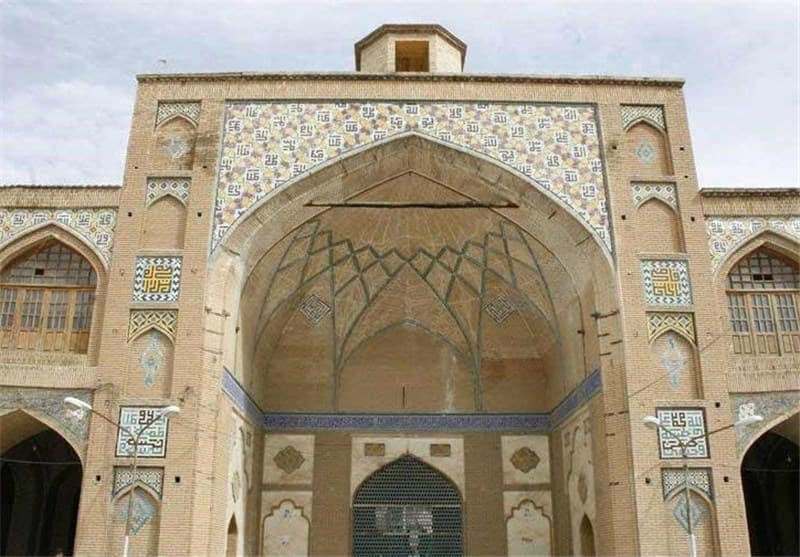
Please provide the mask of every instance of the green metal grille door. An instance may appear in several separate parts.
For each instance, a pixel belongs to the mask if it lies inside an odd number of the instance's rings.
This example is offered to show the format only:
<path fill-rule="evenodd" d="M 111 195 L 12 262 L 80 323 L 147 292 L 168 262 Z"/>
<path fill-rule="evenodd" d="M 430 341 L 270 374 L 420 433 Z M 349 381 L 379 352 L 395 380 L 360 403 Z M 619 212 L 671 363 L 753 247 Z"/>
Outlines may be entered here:
<path fill-rule="evenodd" d="M 461 497 L 456 487 L 442 474 L 423 462 L 407 455 L 378 470 L 361 485 L 354 496 L 353 507 L 353 556 L 358 557 L 450 557 L 463 555 L 463 526 Z"/>

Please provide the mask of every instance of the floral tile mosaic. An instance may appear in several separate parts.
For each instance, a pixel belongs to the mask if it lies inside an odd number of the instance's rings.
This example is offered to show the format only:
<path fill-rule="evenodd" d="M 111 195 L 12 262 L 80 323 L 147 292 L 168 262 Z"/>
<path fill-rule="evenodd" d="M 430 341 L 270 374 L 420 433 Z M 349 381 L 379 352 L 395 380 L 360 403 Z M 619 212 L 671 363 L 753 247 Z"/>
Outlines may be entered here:
<path fill-rule="evenodd" d="M 114 230 L 117 219 L 117 210 L 110 208 L 61 209 L 20 208 L 16 209 L 6 209 L 0 208 L 0 247 L 27 232 L 34 229 L 50 223 L 57 223 L 71 231 L 95 248 L 106 264 L 110 263 L 113 246 Z"/>
<path fill-rule="evenodd" d="M 564 106 L 531 104 L 489 103 L 316 102 L 305 103 L 231 102 L 226 107 L 223 144 L 218 173 L 212 246 L 216 246 L 231 226 L 255 203 L 270 192 L 303 175 L 316 166 L 347 152 L 374 142 L 409 132 L 425 135 L 489 157 L 523 174 L 551 193 L 589 226 L 610 250 L 611 244 L 601 150 L 595 107 L 585 105 Z"/>
<path fill-rule="evenodd" d="M 692 304 L 692 296 L 688 271 L 688 262 L 680 260 L 642 260 L 641 265 L 645 302 L 650 305 L 673 306 L 684 306 Z"/>
<path fill-rule="evenodd" d="M 656 415 L 662 426 L 658 431 L 660 458 L 665 459 L 679 459 L 683 457 L 681 445 L 685 446 L 686 458 L 708 458 L 709 454 L 704 412 L 702 408 L 687 409 L 661 408 L 657 410 Z M 672 434 L 664 432 L 664 429 L 668 430 Z"/>
<path fill-rule="evenodd" d="M 182 177 L 160 177 L 158 178 L 148 178 L 146 188 L 145 206 L 148 207 L 160 199 L 166 196 L 172 196 L 186 206 L 188 200 L 191 184 L 191 179 Z"/>
<path fill-rule="evenodd" d="M 136 258 L 133 287 L 132 300 L 142 302 L 177 302 L 179 295 L 182 257 L 157 257 L 143 256 Z"/>
<path fill-rule="evenodd" d="M 764 230 L 770 230 L 795 239 L 800 242 L 800 217 L 793 217 L 779 216 L 775 217 L 712 217 L 706 220 L 706 228 L 712 264 L 712 268 L 715 272 L 729 254 Z"/>
<path fill-rule="evenodd" d="M 635 182 L 630 185 L 634 206 L 638 207 L 646 201 L 650 199 L 659 199 L 671 207 L 675 210 L 678 208 L 676 187 L 674 183 L 659 183 Z"/>
<path fill-rule="evenodd" d="M 166 456 L 166 449 L 169 417 L 162 417 L 154 421 L 153 420 L 164 408 L 160 406 L 152 407 L 140 407 L 124 406 L 120 408 L 119 423 L 125 429 L 119 429 L 115 455 L 119 457 L 133 456 L 134 440 L 125 430 L 126 429 L 134 434 L 144 430 L 139 436 L 138 451 L 138 457 L 145 457 L 162 458 Z"/>
<path fill-rule="evenodd" d="M 21 409 L 26 411 L 35 417 L 41 415 L 52 420 L 61 425 L 64 429 L 63 433 L 70 435 L 84 447 L 88 439 L 90 415 L 86 412 L 69 406 L 64 403 L 64 398 L 68 396 L 74 397 L 90 404 L 92 403 L 92 395 L 90 391 L 55 389 L 21 388 L 6 387 L 0 389 L 0 415 L 7 411 Z"/>
<path fill-rule="evenodd" d="M 666 131 L 666 126 L 664 114 L 662 106 L 650 105 L 621 105 L 621 116 L 623 129 L 626 129 L 638 121 L 645 120 L 655 125 L 662 130 Z"/>

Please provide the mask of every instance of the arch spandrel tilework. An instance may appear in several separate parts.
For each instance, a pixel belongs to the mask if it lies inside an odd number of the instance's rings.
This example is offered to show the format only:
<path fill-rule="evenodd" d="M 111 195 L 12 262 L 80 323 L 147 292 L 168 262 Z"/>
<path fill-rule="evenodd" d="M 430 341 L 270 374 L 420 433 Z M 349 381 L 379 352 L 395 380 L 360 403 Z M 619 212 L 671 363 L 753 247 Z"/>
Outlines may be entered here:
<path fill-rule="evenodd" d="M 107 266 L 110 262 L 113 248 L 114 231 L 117 219 L 117 210 L 112 208 L 51 209 L 29 208 L 18 208 L 16 209 L 0 209 L 0 247 L 29 231 L 51 224 L 56 224 L 71 231 L 94 247 Z"/>
<path fill-rule="evenodd" d="M 800 217 L 775 216 L 771 217 L 715 217 L 709 218 L 706 222 L 706 228 L 712 265 L 712 269 L 716 271 L 727 257 L 731 253 L 762 232 L 771 231 L 793 238 L 800 243 Z"/>
<path fill-rule="evenodd" d="M 527 177 L 556 198 L 589 227 L 610 251 L 611 243 L 599 132 L 595 107 L 587 105 L 555 105 L 512 103 L 475 103 L 329 102 L 320 101 L 306 103 L 232 102 L 226 106 L 223 144 L 219 162 L 212 247 L 216 247 L 232 225 L 260 200 L 274 190 L 303 175 L 316 166 L 376 142 L 407 133 L 417 133 L 485 156 Z"/>

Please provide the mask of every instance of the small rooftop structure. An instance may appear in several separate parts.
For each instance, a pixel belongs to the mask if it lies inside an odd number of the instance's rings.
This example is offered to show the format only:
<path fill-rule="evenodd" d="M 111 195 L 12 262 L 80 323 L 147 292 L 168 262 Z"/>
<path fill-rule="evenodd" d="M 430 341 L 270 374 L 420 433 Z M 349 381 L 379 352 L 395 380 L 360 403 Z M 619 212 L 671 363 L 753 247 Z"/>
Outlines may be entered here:
<path fill-rule="evenodd" d="M 360 72 L 373 73 L 407 72 L 462 73 L 467 45 L 439 24 L 386 24 L 379 27 L 355 44 L 355 54 L 356 70 Z"/>

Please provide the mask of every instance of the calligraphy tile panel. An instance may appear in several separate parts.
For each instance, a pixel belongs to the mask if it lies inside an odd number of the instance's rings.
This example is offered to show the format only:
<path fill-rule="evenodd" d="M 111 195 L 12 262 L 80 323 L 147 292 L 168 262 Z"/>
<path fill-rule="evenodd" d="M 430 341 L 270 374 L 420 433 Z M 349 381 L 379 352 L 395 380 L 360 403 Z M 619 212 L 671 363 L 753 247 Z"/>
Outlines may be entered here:
<path fill-rule="evenodd" d="M 763 231 L 769 230 L 795 239 L 800 243 L 800 217 L 793 217 L 777 216 L 773 217 L 711 217 L 706 222 L 706 228 L 712 264 L 712 268 L 715 272 L 728 255 L 736 249 Z"/>
<path fill-rule="evenodd" d="M 176 302 L 179 296 L 182 258 L 177 256 L 173 257 L 158 257 L 142 256 L 136 258 L 132 297 L 133 301 L 146 302 Z"/>
<path fill-rule="evenodd" d="M 589 226 L 610 250 L 611 245 L 598 126 L 594 107 L 585 105 L 564 106 L 514 103 L 486 103 L 316 102 L 306 103 L 230 102 L 226 108 L 223 143 L 218 173 L 213 239 L 213 246 L 217 245 L 231 225 L 267 194 L 315 167 L 346 152 L 407 132 L 425 135 L 489 157 L 531 179 L 550 192 Z"/>
<path fill-rule="evenodd" d="M 31 229 L 50 223 L 56 223 L 74 232 L 96 249 L 107 265 L 110 261 L 112 253 L 114 232 L 117 219 L 117 210 L 110 208 L 58 209 L 8 209 L 0 208 L 0 246 Z"/>
<path fill-rule="evenodd" d="M 645 260 L 640 262 L 643 279 L 645 303 L 652 305 L 671 306 L 684 306 L 692 304 L 692 296 L 688 271 L 688 262 L 679 260 Z"/>
<path fill-rule="evenodd" d="M 160 418 L 148 426 L 152 419 L 162 411 L 164 407 L 134 407 L 124 406 L 120 408 L 119 423 L 126 429 L 135 435 L 146 427 L 145 431 L 139 435 L 138 452 L 138 457 L 151 458 L 162 458 L 166 456 L 166 450 L 168 427 L 168 418 Z M 116 449 L 116 457 L 122 457 L 133 456 L 134 446 L 133 438 L 121 428 L 118 433 Z"/>
<path fill-rule="evenodd" d="M 708 458 L 709 454 L 704 412 L 703 408 L 685 409 L 657 408 L 657 415 L 662 427 L 658 431 L 660 458 L 665 459 L 679 459 L 683 457 L 681 447 L 682 443 L 686 448 L 686 457 L 696 459 Z M 667 430 L 672 433 L 666 433 L 663 429 Z"/>

